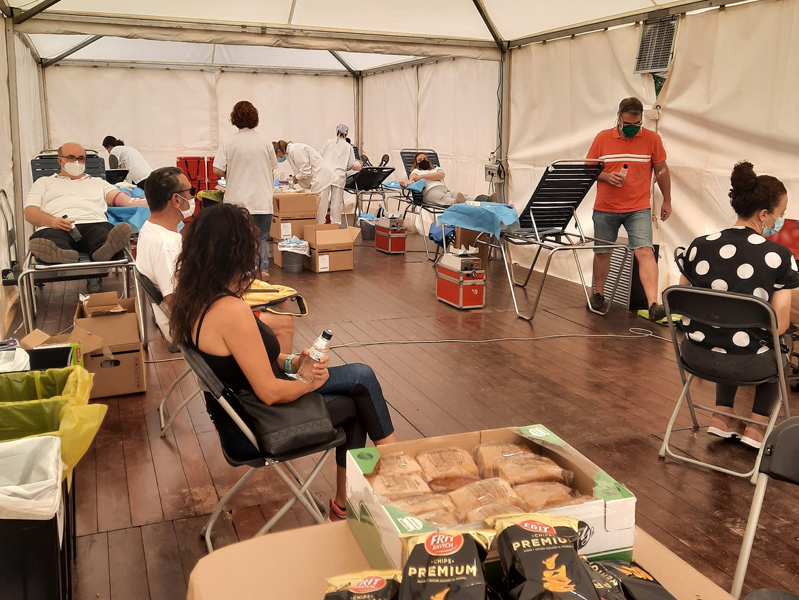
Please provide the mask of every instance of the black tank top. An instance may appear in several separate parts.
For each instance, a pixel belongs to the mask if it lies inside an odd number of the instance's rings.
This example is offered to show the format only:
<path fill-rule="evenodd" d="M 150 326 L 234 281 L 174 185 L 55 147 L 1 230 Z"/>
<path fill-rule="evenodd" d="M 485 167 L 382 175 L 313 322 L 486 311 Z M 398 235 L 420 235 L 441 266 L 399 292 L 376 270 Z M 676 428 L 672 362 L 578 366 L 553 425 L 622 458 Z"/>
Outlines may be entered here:
<path fill-rule="evenodd" d="M 199 335 L 205 316 L 213 304 L 224 296 L 219 296 L 211 302 L 209 306 L 205 308 L 199 320 L 192 346 L 200 354 L 217 377 L 227 386 L 234 390 L 252 389 L 251 385 L 236 361 L 232 355 L 222 356 L 208 354 L 199 348 Z M 272 330 L 252 313 L 255 319 L 275 377 L 282 379 L 288 379 L 283 370 L 283 365 L 278 365 L 280 351 L 279 342 Z"/>

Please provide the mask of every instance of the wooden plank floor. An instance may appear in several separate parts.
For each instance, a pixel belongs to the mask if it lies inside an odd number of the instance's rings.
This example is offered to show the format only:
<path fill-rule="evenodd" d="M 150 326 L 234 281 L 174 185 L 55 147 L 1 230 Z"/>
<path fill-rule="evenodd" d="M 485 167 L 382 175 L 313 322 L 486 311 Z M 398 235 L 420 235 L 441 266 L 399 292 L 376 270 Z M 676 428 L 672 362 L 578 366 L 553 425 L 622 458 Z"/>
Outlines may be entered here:
<path fill-rule="evenodd" d="M 406 255 L 384 255 L 362 241 L 356 248 L 354 272 L 291 275 L 274 266 L 273 281 L 297 287 L 310 303 L 311 315 L 296 321 L 295 347 L 306 347 L 323 328 L 333 328 L 335 344 L 351 344 L 332 351 L 331 363 L 368 362 L 382 382 L 400 440 L 539 422 L 545 424 L 632 490 L 637 498 L 637 524 L 724 588 L 729 589 L 754 488 L 747 481 L 657 458 L 662 434 L 681 387 L 671 345 L 660 339 L 630 335 L 631 327 L 644 327 L 663 337 L 669 333 L 615 307 L 604 319 L 586 311 L 580 287 L 562 280 L 549 281 L 532 324 L 515 317 L 500 260 L 490 263 L 485 310 L 460 311 L 435 300 L 433 264 L 425 259 L 419 236 L 411 236 Z M 206 550 L 199 533 L 217 502 L 245 471 L 227 466 L 201 399 L 196 397 L 178 416 L 170 432 L 161 439 L 156 408 L 163 392 L 186 367 L 169 352 L 148 317 L 151 361 L 147 366 L 147 393 L 103 400 L 110 409 L 98 437 L 76 471 L 78 553 L 75 583 L 76 599 L 183 599 L 189 574 Z M 799 504 L 795 488 L 773 481 L 769 486 L 747 578 L 747 588 L 772 587 L 799 592 Z M 241 490 L 215 528 L 216 548 L 253 536 L 288 495 L 277 475 L 262 468 Z M 69 327 L 82 283 L 50 284 L 39 292 L 39 327 L 52 334 Z M 748 449 L 690 431 L 688 417 L 680 418 L 674 444 L 696 457 L 713 457 L 740 468 L 755 456 Z M 330 460 L 314 488 L 327 501 L 334 486 L 334 465 Z M 295 508 L 276 526 L 278 530 L 311 524 L 310 516 Z M 188 376 L 169 401 L 171 411 L 196 388 Z M 474 344 L 457 343 L 423 344 L 418 340 L 477 340 L 526 337 L 539 338 Z M 695 398 L 712 403 L 713 387 L 701 381 L 695 388 Z M 390 339 L 403 344 L 357 345 Z M 792 394 L 790 407 L 799 414 L 799 400 Z"/>

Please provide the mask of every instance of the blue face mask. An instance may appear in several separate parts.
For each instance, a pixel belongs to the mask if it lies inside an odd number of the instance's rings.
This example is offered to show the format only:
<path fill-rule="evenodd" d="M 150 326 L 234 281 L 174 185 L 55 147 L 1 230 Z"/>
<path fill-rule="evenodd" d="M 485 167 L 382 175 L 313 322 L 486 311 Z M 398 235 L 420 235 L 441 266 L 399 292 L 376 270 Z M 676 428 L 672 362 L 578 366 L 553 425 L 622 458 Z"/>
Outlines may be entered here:
<path fill-rule="evenodd" d="M 768 226 L 764 224 L 763 229 L 761 233 L 762 236 L 767 237 L 774 235 L 780 231 L 784 223 L 784 217 L 775 217 L 775 223 L 773 228 Z"/>
<path fill-rule="evenodd" d="M 286 160 L 286 156 L 284 155 L 279 157 L 278 156 L 277 161 L 280 163 L 284 162 Z"/>

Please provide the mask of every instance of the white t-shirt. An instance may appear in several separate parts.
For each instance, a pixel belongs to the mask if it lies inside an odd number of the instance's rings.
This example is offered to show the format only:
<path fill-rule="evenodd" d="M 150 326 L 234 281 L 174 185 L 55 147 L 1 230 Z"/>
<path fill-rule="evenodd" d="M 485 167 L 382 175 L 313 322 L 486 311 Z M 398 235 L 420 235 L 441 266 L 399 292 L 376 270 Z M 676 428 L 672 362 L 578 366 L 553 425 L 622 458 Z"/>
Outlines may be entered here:
<path fill-rule="evenodd" d="M 416 174 L 420 176 L 437 173 L 443 173 L 442 167 L 434 167 L 433 169 L 429 170 L 414 169 L 411 173 L 411 175 Z M 436 186 L 445 185 L 443 179 L 439 180 L 434 180 L 426 179 L 425 190 L 428 190 Z"/>
<path fill-rule="evenodd" d="M 145 179 L 149 176 L 153 169 L 140 153 L 134 148 L 126 146 L 117 146 L 111 149 L 109 154 L 116 157 L 118 161 L 118 168 L 130 170 L 125 180 L 135 183 L 137 183 Z"/>
<path fill-rule="evenodd" d="M 287 147 L 286 153 L 287 159 L 300 186 L 316 194 L 329 187 L 337 179 L 333 169 L 325 160 L 321 154 L 307 144 L 291 142 Z"/>
<path fill-rule="evenodd" d="M 112 191 L 119 191 L 113 186 L 103 179 L 85 175 L 79 179 L 74 180 L 58 174 L 40 178 L 33 183 L 25 199 L 25 207 L 34 206 L 51 216 L 60 217 L 66 216 L 70 219 L 74 219 L 76 223 L 81 224 L 107 221 L 106 215 L 107 207 L 105 196 Z"/>
<path fill-rule="evenodd" d="M 136 266 L 139 271 L 153 282 L 164 297 L 174 293 L 174 273 L 176 261 L 182 247 L 182 236 L 148 220 L 144 224 L 139 233 L 137 247 Z M 163 333 L 169 340 L 169 323 L 165 312 L 158 306 L 154 305 L 154 313 L 156 322 Z"/>
<path fill-rule="evenodd" d="M 351 169 L 356 163 L 353 147 L 342 138 L 328 139 L 322 148 L 321 155 L 333 169 L 337 177 L 336 183 L 343 184 L 346 180 L 346 172 Z"/>
<path fill-rule="evenodd" d="M 274 172 L 278 165 L 273 145 L 261 134 L 251 128 L 244 128 L 221 142 L 213 163 L 215 168 L 225 171 L 227 182 L 223 201 L 243 206 L 253 214 L 273 214 L 273 190 Z"/>

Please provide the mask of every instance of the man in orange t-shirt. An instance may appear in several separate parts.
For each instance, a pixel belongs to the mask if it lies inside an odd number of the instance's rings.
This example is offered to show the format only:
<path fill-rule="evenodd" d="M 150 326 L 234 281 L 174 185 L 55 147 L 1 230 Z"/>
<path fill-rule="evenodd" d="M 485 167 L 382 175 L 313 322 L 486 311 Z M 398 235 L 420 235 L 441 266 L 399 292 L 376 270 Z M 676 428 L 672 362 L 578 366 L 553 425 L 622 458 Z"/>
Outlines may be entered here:
<path fill-rule="evenodd" d="M 617 124 L 611 129 L 601 131 L 594 140 L 586 158 L 604 160 L 604 171 L 599 175 L 593 217 L 595 238 L 611 243 L 616 241 L 620 226 L 624 227 L 638 263 L 640 279 L 647 298 L 650 320 L 657 321 L 665 317 L 665 310 L 658 300 L 657 288 L 658 272 L 652 242 L 651 186 L 653 173 L 663 196 L 660 218 L 664 222 L 671 214 L 670 174 L 666 162 L 666 154 L 660 135 L 642 127 L 643 105 L 637 98 L 631 97 L 621 101 L 617 115 Z M 600 312 L 605 306 L 604 288 L 610 268 L 611 249 L 597 249 L 594 254 L 593 271 L 594 293 L 590 301 L 591 311 Z"/>

